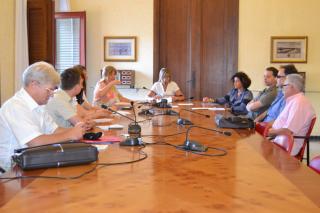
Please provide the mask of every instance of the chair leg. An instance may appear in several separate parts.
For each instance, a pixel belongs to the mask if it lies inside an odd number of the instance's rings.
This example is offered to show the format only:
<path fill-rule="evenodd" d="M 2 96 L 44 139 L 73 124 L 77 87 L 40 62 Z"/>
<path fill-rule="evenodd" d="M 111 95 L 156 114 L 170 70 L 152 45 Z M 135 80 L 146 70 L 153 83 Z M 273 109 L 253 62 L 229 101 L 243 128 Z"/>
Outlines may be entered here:
<path fill-rule="evenodd" d="M 306 155 L 307 159 L 307 166 L 309 166 L 309 151 L 310 153 L 309 146 L 309 140 L 307 140 L 307 145 L 306 143 L 307 147 L 307 157 Z"/>

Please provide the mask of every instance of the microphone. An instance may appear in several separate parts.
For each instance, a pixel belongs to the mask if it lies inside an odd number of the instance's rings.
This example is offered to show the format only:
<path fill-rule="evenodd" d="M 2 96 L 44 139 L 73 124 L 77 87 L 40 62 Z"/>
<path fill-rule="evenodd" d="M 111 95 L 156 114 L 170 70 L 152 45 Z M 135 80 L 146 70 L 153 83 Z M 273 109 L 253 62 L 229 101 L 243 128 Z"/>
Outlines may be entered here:
<path fill-rule="evenodd" d="M 210 118 L 210 115 L 197 112 L 192 110 L 186 109 L 181 109 L 182 112 L 182 110 L 194 113 L 200 115 L 204 116 L 208 118 Z"/>
<path fill-rule="evenodd" d="M 180 125 L 193 125 L 193 124 L 190 120 L 184 119 L 180 117 L 180 114 L 182 110 L 190 112 L 204 116 L 208 118 L 210 118 L 210 115 L 204 114 L 190 110 L 186 109 L 181 109 L 179 113 L 179 118 L 177 120 L 177 124 Z"/>
<path fill-rule="evenodd" d="M 189 133 L 192 128 L 198 128 L 210 131 L 217 132 L 224 135 L 229 136 L 233 135 L 231 133 L 231 132 L 226 131 L 222 131 L 215 129 L 207 128 L 199 126 L 190 126 L 187 130 L 186 134 L 186 138 L 184 143 L 185 144 L 181 146 L 186 150 L 189 150 L 199 152 L 204 152 L 208 150 L 208 147 L 203 145 L 196 141 L 193 141 L 189 140 Z"/>
<path fill-rule="evenodd" d="M 131 104 L 133 111 L 134 115 L 134 119 L 133 119 L 118 112 L 105 105 L 101 105 L 101 107 L 115 113 L 120 115 L 134 122 L 132 123 L 130 123 L 128 127 L 128 131 L 129 137 L 124 140 L 125 141 L 120 142 L 120 145 L 123 146 L 137 146 L 143 143 L 138 139 L 141 138 L 141 127 L 136 120 L 136 115 L 134 105 L 133 107 L 134 103 L 132 100 Z"/>
<path fill-rule="evenodd" d="M 168 104 L 168 100 L 164 98 L 162 98 L 159 103 L 154 103 L 153 105 L 154 107 L 163 108 L 173 108 Z M 163 96 L 159 94 L 152 90 L 145 87 L 142 87 L 143 89 L 154 92 L 156 95 L 157 96 L 158 96 L 162 97 Z"/>
<path fill-rule="evenodd" d="M 135 120 L 127 116 L 116 111 L 112 109 L 106 105 L 102 104 L 101 107 L 101 108 L 109 110 L 109 111 L 119 115 L 128 119 L 132 121 L 136 121 Z"/>

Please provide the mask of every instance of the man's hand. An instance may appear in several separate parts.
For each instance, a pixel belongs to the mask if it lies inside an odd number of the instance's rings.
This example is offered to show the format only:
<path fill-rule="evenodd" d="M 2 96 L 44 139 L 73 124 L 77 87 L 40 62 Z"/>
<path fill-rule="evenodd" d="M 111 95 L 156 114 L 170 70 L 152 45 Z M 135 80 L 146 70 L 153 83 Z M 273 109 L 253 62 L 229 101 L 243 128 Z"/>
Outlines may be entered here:
<path fill-rule="evenodd" d="M 74 127 L 70 129 L 69 133 L 70 135 L 70 139 L 73 140 L 77 140 L 82 139 L 84 134 L 85 134 L 86 130 L 85 123 L 83 122 L 78 122 Z"/>

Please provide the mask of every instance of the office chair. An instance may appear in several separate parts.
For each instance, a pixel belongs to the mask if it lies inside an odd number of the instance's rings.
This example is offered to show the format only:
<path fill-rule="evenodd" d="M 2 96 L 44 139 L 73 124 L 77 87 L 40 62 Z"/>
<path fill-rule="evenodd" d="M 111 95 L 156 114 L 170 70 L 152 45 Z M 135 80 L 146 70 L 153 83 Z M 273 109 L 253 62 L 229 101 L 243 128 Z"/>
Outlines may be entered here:
<path fill-rule="evenodd" d="M 279 146 L 283 149 L 289 153 L 291 153 L 293 146 L 294 142 L 294 138 L 297 138 L 304 139 L 303 145 L 302 146 L 299 152 L 295 157 L 299 160 L 302 161 L 304 156 L 305 147 L 307 146 L 307 155 L 306 159 L 307 161 L 307 165 L 309 165 L 309 139 L 315 123 L 316 121 L 316 117 L 314 117 L 311 121 L 309 128 L 305 136 L 293 136 L 292 134 L 288 135 L 286 135 L 288 139 L 286 144 L 283 145 L 277 144 Z M 271 127 L 272 126 L 267 124 L 269 123 L 261 122 L 263 123 L 257 123 L 256 126 L 256 131 L 258 132 L 265 137 L 268 135 L 268 132 Z"/>
<path fill-rule="evenodd" d="M 320 155 L 318 156 L 317 156 L 311 160 L 309 167 L 315 171 L 320 174 Z"/>

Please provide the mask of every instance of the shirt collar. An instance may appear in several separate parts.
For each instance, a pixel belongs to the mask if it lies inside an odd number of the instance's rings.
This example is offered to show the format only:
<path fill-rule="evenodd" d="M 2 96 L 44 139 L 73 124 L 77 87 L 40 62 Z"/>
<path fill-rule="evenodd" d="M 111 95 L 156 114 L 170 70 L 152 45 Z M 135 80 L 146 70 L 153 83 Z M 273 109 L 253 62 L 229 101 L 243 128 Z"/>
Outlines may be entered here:
<path fill-rule="evenodd" d="M 62 98 L 67 101 L 70 102 L 72 102 L 73 99 L 72 98 L 67 92 L 59 88 L 56 94 L 54 95 L 58 95 L 58 93 L 61 97 Z"/>
<path fill-rule="evenodd" d="M 30 94 L 23 88 L 21 88 L 19 92 L 19 96 L 23 99 L 25 103 L 28 107 L 32 111 L 37 108 L 41 106 L 30 96 Z"/>
<path fill-rule="evenodd" d="M 287 98 L 287 102 L 289 102 L 300 96 L 303 96 L 303 94 L 304 93 L 300 92 Z"/>

